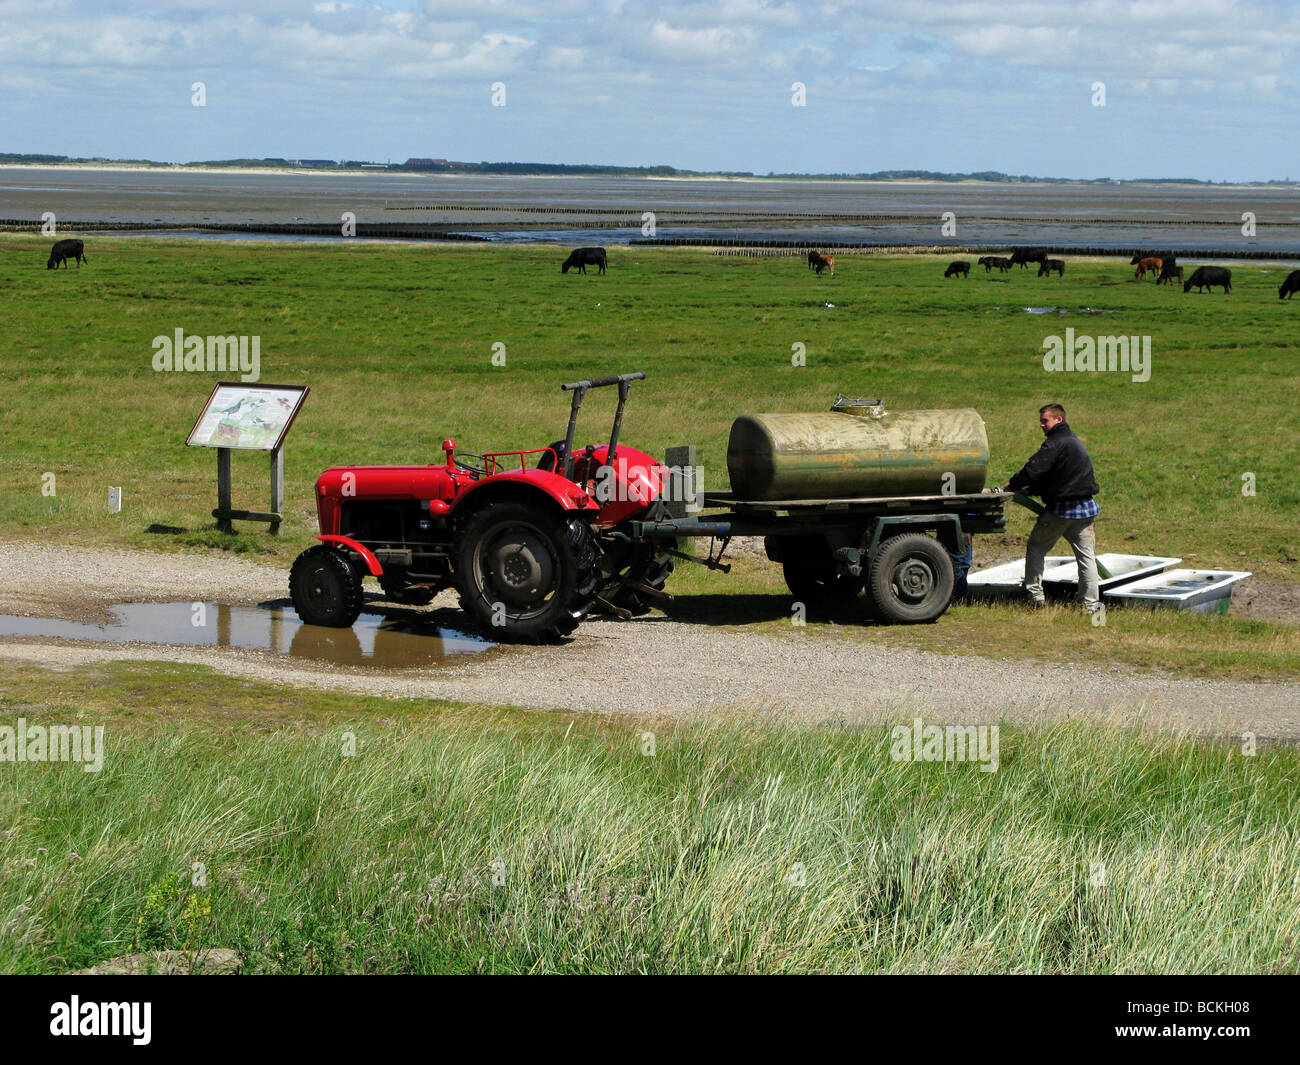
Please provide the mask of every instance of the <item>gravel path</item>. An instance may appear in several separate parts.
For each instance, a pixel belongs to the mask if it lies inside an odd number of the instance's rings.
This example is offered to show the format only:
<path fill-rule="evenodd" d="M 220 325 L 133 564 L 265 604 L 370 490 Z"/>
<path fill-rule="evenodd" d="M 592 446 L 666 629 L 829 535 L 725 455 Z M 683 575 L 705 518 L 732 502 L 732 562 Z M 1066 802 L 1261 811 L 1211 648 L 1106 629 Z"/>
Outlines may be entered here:
<path fill-rule="evenodd" d="M 1249 729 L 1262 737 L 1300 739 L 1300 684 L 1173 679 L 1111 666 L 958 656 L 867 645 L 835 631 L 808 629 L 776 634 L 680 623 L 657 616 L 630 622 L 590 619 L 573 642 L 562 648 L 504 647 L 485 654 L 459 656 L 453 665 L 401 670 L 337 667 L 258 651 L 62 642 L 40 638 L 0 638 L 0 659 L 71 669 L 121 659 L 207 664 L 228 675 L 383 696 L 434 697 L 497 705 L 633 714 L 676 714 L 712 707 L 743 713 L 758 708 L 788 709 L 816 718 L 867 720 L 912 713 L 938 721 L 976 723 L 1004 718 L 1025 721 L 1077 716 L 1145 721 L 1148 725 L 1227 734 Z M 221 555 L 167 555 L 125 550 L 74 550 L 21 545 L 0 547 L 0 612 L 104 621 L 112 604 L 131 601 L 215 601 L 248 606 L 287 594 L 284 569 Z M 437 605 L 455 605 L 447 593 Z"/>

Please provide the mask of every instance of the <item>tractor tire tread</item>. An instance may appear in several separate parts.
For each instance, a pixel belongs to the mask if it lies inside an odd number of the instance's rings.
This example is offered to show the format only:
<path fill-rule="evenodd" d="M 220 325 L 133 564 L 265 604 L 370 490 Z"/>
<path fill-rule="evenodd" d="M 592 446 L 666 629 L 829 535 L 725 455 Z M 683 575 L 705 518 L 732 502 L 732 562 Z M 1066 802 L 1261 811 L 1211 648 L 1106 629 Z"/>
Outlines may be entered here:
<path fill-rule="evenodd" d="M 318 544 L 302 552 L 291 566 L 289 581 L 289 592 L 295 611 L 304 623 L 334 628 L 350 628 L 360 615 L 364 602 L 362 583 L 363 576 L 347 556 L 337 548 L 324 544 Z M 328 617 L 314 612 L 298 593 L 303 574 L 318 561 L 334 569 L 343 586 L 343 600 L 338 610 Z"/>

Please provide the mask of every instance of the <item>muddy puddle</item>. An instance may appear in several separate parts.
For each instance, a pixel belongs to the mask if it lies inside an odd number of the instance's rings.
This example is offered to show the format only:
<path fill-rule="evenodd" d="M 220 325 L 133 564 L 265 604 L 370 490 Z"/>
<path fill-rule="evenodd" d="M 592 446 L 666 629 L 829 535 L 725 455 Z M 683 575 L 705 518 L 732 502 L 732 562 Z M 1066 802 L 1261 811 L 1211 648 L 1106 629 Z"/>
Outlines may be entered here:
<path fill-rule="evenodd" d="M 388 617 L 364 612 L 351 629 L 324 628 L 302 624 L 288 602 L 249 607 L 184 602 L 180 603 L 127 603 L 112 607 L 113 623 L 97 624 L 47 618 L 0 615 L 0 636 L 53 638 L 116 643 L 140 643 L 204 647 L 228 647 L 256 650 L 341 665 L 397 669 L 443 664 L 492 648 L 495 644 L 473 635 L 409 617 Z"/>

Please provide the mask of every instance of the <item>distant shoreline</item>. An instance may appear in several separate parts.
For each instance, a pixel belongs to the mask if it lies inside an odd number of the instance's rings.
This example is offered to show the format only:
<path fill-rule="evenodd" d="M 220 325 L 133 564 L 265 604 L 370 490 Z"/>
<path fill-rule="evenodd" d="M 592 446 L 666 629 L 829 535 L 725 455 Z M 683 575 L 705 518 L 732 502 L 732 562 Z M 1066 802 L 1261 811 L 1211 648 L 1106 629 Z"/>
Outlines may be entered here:
<path fill-rule="evenodd" d="M 1007 181 L 967 178 L 949 180 L 938 178 L 840 178 L 823 175 L 792 177 L 783 176 L 679 175 L 610 173 L 532 174 L 341 168 L 258 167 L 213 167 L 179 164 L 144 165 L 100 163 L 0 163 L 0 171 L 58 170 L 119 173 L 217 174 L 245 176 L 268 175 L 334 176 L 423 177 L 456 179 L 605 180 L 616 178 L 663 182 L 784 183 L 879 186 L 919 186 L 1054 187 L 1075 185 L 1093 187 L 1109 185 L 1226 190 L 1293 191 L 1299 186 L 1265 182 L 1243 183 L 1218 183 L 1148 179 L 1118 179 L 1108 182 L 1089 179 L 1046 179 Z"/>

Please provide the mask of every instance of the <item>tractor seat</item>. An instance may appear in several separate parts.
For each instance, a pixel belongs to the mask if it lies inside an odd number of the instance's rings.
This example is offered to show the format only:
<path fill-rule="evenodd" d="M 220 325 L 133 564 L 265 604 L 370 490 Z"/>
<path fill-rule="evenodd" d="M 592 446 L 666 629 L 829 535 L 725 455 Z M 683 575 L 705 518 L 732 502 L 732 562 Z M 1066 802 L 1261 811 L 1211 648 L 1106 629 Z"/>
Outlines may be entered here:
<path fill-rule="evenodd" d="M 561 440 L 548 445 L 551 450 L 545 451 L 541 454 L 537 465 L 537 469 L 548 472 L 559 472 L 556 465 L 563 463 L 565 451 L 565 442 Z"/>

